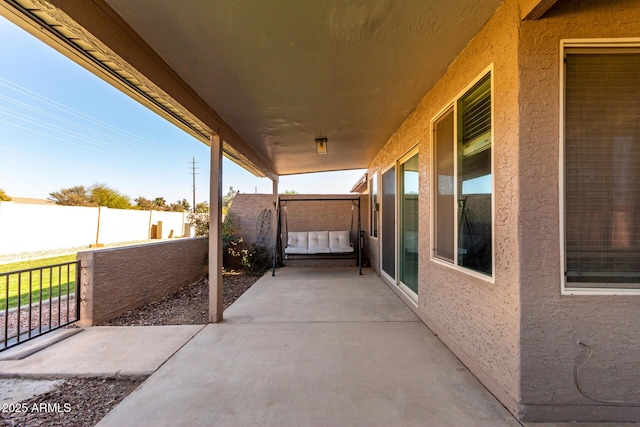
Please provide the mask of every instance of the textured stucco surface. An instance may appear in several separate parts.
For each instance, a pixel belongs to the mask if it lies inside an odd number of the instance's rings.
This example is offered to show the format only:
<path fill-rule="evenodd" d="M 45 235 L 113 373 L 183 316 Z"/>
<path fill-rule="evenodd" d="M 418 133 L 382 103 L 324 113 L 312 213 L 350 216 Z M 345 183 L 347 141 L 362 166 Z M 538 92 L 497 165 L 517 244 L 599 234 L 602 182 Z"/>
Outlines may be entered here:
<path fill-rule="evenodd" d="M 640 296 L 561 296 L 561 290 L 559 204 L 559 120 L 560 39 L 640 37 L 640 1 L 601 0 L 595 1 L 569 0 L 558 2 L 542 20 L 522 22 L 519 58 L 521 72 L 520 93 L 521 129 L 520 160 L 520 239 L 522 294 L 521 306 L 522 330 L 522 410 L 525 419 L 566 420 L 639 420 L 640 413 Z"/>
<path fill-rule="evenodd" d="M 267 244 L 269 249 L 272 249 L 276 232 L 277 219 L 274 204 L 276 199 L 274 195 L 270 194 L 249 194 L 237 193 L 229 210 L 229 214 L 234 215 L 235 230 L 238 236 L 242 237 L 244 244 L 256 243 L 262 230 L 263 235 L 268 238 Z"/>
<path fill-rule="evenodd" d="M 81 320 L 84 326 L 99 325 L 127 311 L 158 300 L 183 286 L 196 280 L 203 275 L 208 251 L 208 240 L 204 238 L 191 238 L 118 248 L 83 252 L 78 254 L 82 270 L 81 277 Z"/>
<path fill-rule="evenodd" d="M 519 24 L 519 10 L 516 1 L 506 1 L 457 58 L 433 89 L 425 95 L 418 107 L 401 126 L 370 165 L 369 173 L 381 172 L 417 144 L 419 148 L 420 190 L 419 211 L 419 291 L 418 314 L 508 408 L 515 412 L 519 395 L 520 360 L 519 349 L 519 285 L 517 228 L 518 206 L 518 103 L 517 40 Z M 430 122 L 493 63 L 494 98 L 493 133 L 495 199 L 495 284 L 431 261 L 430 177 L 431 169 Z M 380 239 L 368 239 L 371 251 L 376 249 Z"/>

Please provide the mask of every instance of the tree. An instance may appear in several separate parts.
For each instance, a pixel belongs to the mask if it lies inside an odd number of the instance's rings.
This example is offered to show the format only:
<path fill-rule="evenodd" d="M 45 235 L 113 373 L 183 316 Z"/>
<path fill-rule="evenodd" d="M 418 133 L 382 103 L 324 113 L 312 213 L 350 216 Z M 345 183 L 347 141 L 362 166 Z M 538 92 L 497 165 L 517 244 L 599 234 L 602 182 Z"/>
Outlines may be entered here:
<path fill-rule="evenodd" d="M 195 225 L 195 235 L 196 237 L 209 235 L 209 210 L 210 212 L 209 206 L 207 202 L 203 202 L 196 204 L 195 211 L 189 213 L 188 218 L 190 223 Z"/>
<path fill-rule="evenodd" d="M 10 201 L 13 199 L 7 195 L 4 190 L 0 188 L 0 201 Z"/>
<path fill-rule="evenodd" d="M 204 213 L 209 214 L 210 209 L 207 201 L 205 201 L 196 204 L 195 211 L 197 213 Z"/>
<path fill-rule="evenodd" d="M 105 184 L 95 184 L 88 189 L 83 186 L 76 186 L 62 189 L 56 192 L 51 192 L 49 199 L 59 205 L 72 206 L 103 206 L 113 208 L 127 209 L 131 208 L 131 202 L 128 196 L 120 193 L 116 190 L 109 187 Z"/>
<path fill-rule="evenodd" d="M 297 194 L 299 193 L 295 190 L 285 190 L 284 194 Z"/>
<path fill-rule="evenodd" d="M 228 191 L 226 195 L 223 196 L 222 201 L 222 214 L 225 218 L 235 197 L 235 195 L 239 192 L 235 190 L 234 190 L 233 186 L 230 186 Z"/>
<path fill-rule="evenodd" d="M 167 208 L 166 201 L 164 197 L 156 197 L 153 202 L 155 211 L 156 210 L 162 211 L 167 210 Z"/>
<path fill-rule="evenodd" d="M 153 201 L 144 197 L 141 196 L 133 200 L 136 203 L 135 208 L 141 210 L 152 210 L 154 207 Z"/>
<path fill-rule="evenodd" d="M 182 199 L 181 201 L 179 200 L 174 203 L 172 203 L 167 207 L 169 211 L 178 212 L 182 212 L 187 211 L 190 209 L 190 205 L 186 199 Z"/>
<path fill-rule="evenodd" d="M 48 199 L 54 201 L 57 205 L 74 206 L 90 206 L 89 196 L 88 192 L 84 186 L 73 186 L 75 187 L 63 188 L 56 192 L 49 193 L 50 197 Z"/>
<path fill-rule="evenodd" d="M 90 193 L 89 200 L 91 205 L 98 206 L 121 209 L 129 209 L 132 207 L 130 197 L 120 193 L 116 190 L 109 187 L 105 184 L 94 184 L 90 189 Z"/>

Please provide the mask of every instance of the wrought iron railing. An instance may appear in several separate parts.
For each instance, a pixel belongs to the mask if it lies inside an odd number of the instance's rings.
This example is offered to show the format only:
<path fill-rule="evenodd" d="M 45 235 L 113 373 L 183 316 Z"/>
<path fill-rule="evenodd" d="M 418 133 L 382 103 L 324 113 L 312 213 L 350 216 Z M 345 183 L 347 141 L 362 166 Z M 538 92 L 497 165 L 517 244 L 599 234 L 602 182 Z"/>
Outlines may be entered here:
<path fill-rule="evenodd" d="M 80 308 L 79 288 L 80 284 L 80 264 L 78 260 L 73 262 L 63 263 L 22 270 L 0 273 L 0 351 L 4 350 L 53 330 L 66 326 L 79 320 Z"/>

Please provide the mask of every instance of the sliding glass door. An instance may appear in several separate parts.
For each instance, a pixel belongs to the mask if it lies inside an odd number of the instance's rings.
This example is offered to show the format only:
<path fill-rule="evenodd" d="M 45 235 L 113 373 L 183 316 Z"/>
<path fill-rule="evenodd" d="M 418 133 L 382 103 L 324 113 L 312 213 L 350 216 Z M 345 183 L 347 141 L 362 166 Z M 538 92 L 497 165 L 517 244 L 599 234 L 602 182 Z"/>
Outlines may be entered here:
<path fill-rule="evenodd" d="M 418 213 L 419 195 L 418 154 L 414 152 L 401 159 L 393 166 L 382 174 L 381 187 L 381 266 L 382 272 L 412 298 L 417 300 L 418 290 L 418 229 L 419 217 Z"/>
<path fill-rule="evenodd" d="M 381 212 L 382 218 L 381 236 L 382 240 L 381 245 L 381 262 L 382 271 L 395 281 L 396 275 L 396 174 L 395 165 L 382 174 L 382 208 Z"/>
<path fill-rule="evenodd" d="M 400 209 L 399 216 L 400 222 L 399 233 L 399 281 L 416 294 L 418 294 L 418 187 L 419 183 L 418 178 L 418 155 L 417 153 L 399 165 L 399 192 Z"/>

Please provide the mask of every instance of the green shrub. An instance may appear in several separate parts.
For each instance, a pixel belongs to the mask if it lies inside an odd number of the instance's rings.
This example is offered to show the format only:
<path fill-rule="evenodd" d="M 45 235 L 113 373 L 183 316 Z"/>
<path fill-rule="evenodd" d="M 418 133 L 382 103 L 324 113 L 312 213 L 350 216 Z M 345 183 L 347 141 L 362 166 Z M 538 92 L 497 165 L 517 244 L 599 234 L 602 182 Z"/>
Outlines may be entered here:
<path fill-rule="evenodd" d="M 269 250 L 264 246 L 260 246 L 252 243 L 248 248 L 240 251 L 242 255 L 241 262 L 241 266 L 246 273 L 255 276 L 261 276 L 272 267 L 272 258 Z"/>

